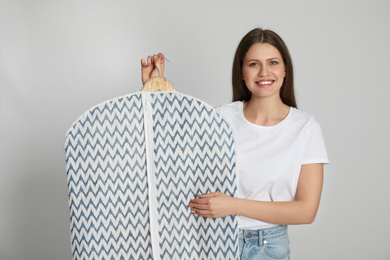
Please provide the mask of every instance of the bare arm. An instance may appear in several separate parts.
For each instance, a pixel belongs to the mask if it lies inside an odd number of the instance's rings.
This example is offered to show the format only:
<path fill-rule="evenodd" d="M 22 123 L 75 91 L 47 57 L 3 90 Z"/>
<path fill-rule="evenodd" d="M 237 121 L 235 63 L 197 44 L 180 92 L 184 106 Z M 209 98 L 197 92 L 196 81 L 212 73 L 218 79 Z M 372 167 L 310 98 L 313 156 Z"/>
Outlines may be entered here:
<path fill-rule="evenodd" d="M 323 180 L 323 164 L 306 164 L 302 166 L 297 189 L 296 200 L 288 202 L 270 202 L 250 200 L 234 198 L 222 193 L 214 193 L 203 195 L 199 195 L 199 198 L 192 200 L 188 206 L 193 210 L 195 214 L 205 217 L 210 217 L 214 218 L 232 215 L 240 215 L 270 223 L 285 225 L 296 224 L 308 224 L 314 221 L 319 205 L 322 190 Z"/>

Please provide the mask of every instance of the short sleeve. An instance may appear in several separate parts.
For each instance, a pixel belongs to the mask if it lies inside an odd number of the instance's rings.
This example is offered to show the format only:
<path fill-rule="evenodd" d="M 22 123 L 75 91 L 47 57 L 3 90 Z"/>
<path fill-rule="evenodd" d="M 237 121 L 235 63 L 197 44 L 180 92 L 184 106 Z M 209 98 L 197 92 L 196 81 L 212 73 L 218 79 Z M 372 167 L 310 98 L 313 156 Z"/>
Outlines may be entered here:
<path fill-rule="evenodd" d="M 325 163 L 325 164 L 329 163 L 328 157 L 324 140 L 320 124 L 318 122 L 314 117 L 311 117 L 309 121 L 306 129 L 304 146 L 304 150 L 302 164 L 321 163 Z"/>
<path fill-rule="evenodd" d="M 217 106 L 219 107 L 215 107 L 215 110 L 219 113 L 221 114 L 222 106 Z"/>

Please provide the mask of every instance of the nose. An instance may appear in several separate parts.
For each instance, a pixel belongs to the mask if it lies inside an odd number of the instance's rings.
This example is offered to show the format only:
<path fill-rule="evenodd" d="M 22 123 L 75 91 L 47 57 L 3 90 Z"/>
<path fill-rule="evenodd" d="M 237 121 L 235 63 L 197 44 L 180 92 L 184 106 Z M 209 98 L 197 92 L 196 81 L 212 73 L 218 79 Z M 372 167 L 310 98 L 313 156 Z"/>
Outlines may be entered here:
<path fill-rule="evenodd" d="M 268 67 L 266 66 L 260 66 L 259 69 L 258 75 L 261 76 L 267 76 L 268 74 Z"/>

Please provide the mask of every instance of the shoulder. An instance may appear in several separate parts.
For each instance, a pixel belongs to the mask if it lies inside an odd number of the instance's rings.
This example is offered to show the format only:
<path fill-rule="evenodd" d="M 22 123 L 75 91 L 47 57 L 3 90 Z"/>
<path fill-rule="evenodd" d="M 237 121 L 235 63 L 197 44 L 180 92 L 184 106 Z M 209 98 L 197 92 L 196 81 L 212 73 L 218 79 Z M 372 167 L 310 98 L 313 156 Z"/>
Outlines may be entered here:
<path fill-rule="evenodd" d="M 311 114 L 304 111 L 300 110 L 296 108 L 292 108 L 291 116 L 293 120 L 292 121 L 299 124 L 305 124 L 303 125 L 310 124 L 308 125 L 315 124 L 319 124 L 315 117 Z"/>
<path fill-rule="evenodd" d="M 311 114 L 304 111 L 300 110 L 296 108 L 292 108 L 292 112 L 295 120 L 306 120 L 306 121 L 310 120 L 315 117 Z"/>
<path fill-rule="evenodd" d="M 294 108 L 294 118 L 297 125 L 295 125 L 301 129 L 302 133 L 304 148 L 304 153 L 302 161 L 302 164 L 321 163 L 330 163 L 327 155 L 325 143 L 322 131 L 320 124 L 313 115 Z"/>
<path fill-rule="evenodd" d="M 242 101 L 237 101 L 230 103 L 226 104 L 216 107 L 216 109 L 220 114 L 225 115 L 231 115 L 238 114 L 240 110 L 241 107 L 242 109 Z"/>
<path fill-rule="evenodd" d="M 235 128 L 242 123 L 242 113 L 243 102 L 239 101 L 238 101 L 230 103 L 226 104 L 225 104 L 216 108 L 217 112 L 228 122 L 231 127 Z"/>
<path fill-rule="evenodd" d="M 295 124 L 295 127 L 299 128 L 303 130 L 306 137 L 309 138 L 313 136 L 318 136 L 322 138 L 322 131 L 320 123 L 317 120 L 312 114 L 293 108 L 293 112 L 292 119 L 294 120 L 291 120 L 292 124 Z"/>
<path fill-rule="evenodd" d="M 322 135 L 322 132 L 320 124 L 317 120 L 314 115 L 295 108 L 292 108 L 290 120 L 288 122 L 288 126 L 291 128 L 297 129 L 306 135 L 318 134 Z"/>

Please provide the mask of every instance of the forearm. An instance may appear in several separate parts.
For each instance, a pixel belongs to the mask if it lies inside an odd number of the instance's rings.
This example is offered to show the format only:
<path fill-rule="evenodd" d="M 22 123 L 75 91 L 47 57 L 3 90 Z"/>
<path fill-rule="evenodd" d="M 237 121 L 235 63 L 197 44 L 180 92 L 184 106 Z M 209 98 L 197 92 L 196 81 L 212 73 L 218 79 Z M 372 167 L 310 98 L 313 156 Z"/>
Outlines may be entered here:
<path fill-rule="evenodd" d="M 307 164 L 302 166 L 301 172 L 298 184 L 295 201 L 279 202 L 272 202 L 249 200 L 234 198 L 232 202 L 234 204 L 233 208 L 236 215 L 240 215 L 259 220 L 270 223 L 287 225 L 290 224 L 308 224 L 314 221 L 319 206 L 322 189 L 323 179 L 323 164 Z"/>
<path fill-rule="evenodd" d="M 270 202 L 249 200 L 234 198 L 232 203 L 233 211 L 235 215 L 240 215 L 251 218 L 259 220 L 265 222 L 283 225 L 302 224 L 308 224 L 313 222 L 317 212 L 318 206 L 314 205 L 310 205 L 302 201 L 280 202 Z"/>
<path fill-rule="evenodd" d="M 240 215 L 265 222 L 284 225 L 295 224 L 308 224 L 313 222 L 319 206 L 322 189 L 323 177 L 323 164 L 307 164 L 302 166 L 296 194 L 295 201 L 277 202 L 260 201 L 235 198 L 229 196 L 218 192 L 204 195 L 199 195 L 199 198 L 195 199 L 188 205 L 195 214 L 202 216 L 215 218 L 230 215 Z"/>
<path fill-rule="evenodd" d="M 309 224 L 314 220 L 318 207 L 319 200 L 308 199 L 310 200 L 302 199 L 298 201 L 284 202 L 271 202 L 251 200 L 236 198 L 218 192 L 204 195 L 199 195 L 199 198 L 192 200 L 188 206 L 193 210 L 195 214 L 206 217 L 216 218 L 231 215 L 240 215 L 265 222 L 283 225 L 302 224 Z"/>

